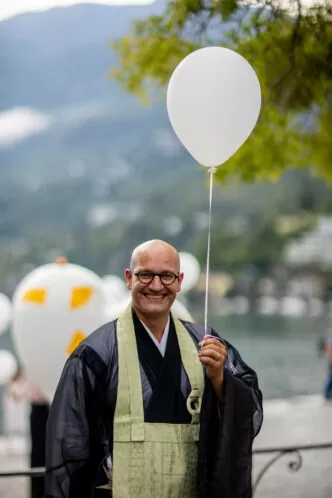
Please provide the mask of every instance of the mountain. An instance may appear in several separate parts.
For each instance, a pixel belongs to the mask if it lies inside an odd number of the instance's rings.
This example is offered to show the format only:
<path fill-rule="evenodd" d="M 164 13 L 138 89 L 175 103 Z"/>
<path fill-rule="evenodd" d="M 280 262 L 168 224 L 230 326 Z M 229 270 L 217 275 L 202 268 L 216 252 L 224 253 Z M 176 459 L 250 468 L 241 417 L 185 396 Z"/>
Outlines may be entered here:
<path fill-rule="evenodd" d="M 115 60 L 108 44 L 115 39 L 128 33 L 132 21 L 160 11 L 163 4 L 159 2 L 150 6 L 128 6 L 76 5 L 72 7 L 51 9 L 45 12 L 21 15 L 0 23 L 1 61 L 1 95 L 0 104 L 2 109 L 12 105 L 27 105 L 44 109 L 52 109 L 56 106 L 72 105 L 86 101 L 114 101 L 113 91 L 120 93 L 118 85 L 109 83 L 106 78 L 107 71 Z"/>
<path fill-rule="evenodd" d="M 149 120 L 155 113 L 150 113 L 133 99 L 123 93 L 119 85 L 108 78 L 108 73 L 115 60 L 109 45 L 112 40 L 127 33 L 133 20 L 159 11 L 162 3 L 151 6 L 125 7 L 90 5 L 82 5 L 66 8 L 57 8 L 42 13 L 21 15 L 0 24 L 0 43 L 1 47 L 0 70 L 0 109 L 4 111 L 17 107 L 31 108 L 42 113 L 50 119 L 50 126 L 46 133 L 34 136 L 20 143 L 16 147 L 3 150 L 1 154 L 2 174 L 11 176 L 17 181 L 19 174 L 25 176 L 22 170 L 22 157 L 25 166 L 32 167 L 46 180 L 52 178 L 54 170 L 64 168 L 68 161 L 80 159 L 80 154 L 92 161 L 99 155 L 115 156 L 121 154 L 126 145 L 123 138 L 128 122 L 132 133 L 137 132 L 135 119 Z M 53 167 L 48 169 L 45 163 L 45 155 L 53 158 Z"/>
<path fill-rule="evenodd" d="M 168 120 L 164 98 L 149 107 L 143 107 L 132 97 L 124 93 L 117 83 L 109 79 L 108 74 L 116 59 L 109 46 L 111 41 L 128 33 L 133 20 L 162 12 L 166 2 L 162 0 L 148 6 L 107 6 L 86 4 L 21 15 L 0 23 L 0 285 L 10 293 L 20 277 L 33 267 L 49 261 L 60 253 L 65 253 L 72 261 L 86 265 L 100 273 L 111 271 L 119 273 L 128 260 L 131 248 L 146 238 L 158 237 L 166 238 L 183 250 L 193 250 L 198 239 L 206 236 L 208 193 L 206 171 L 198 167 L 175 138 Z M 296 210 L 301 204 L 302 191 L 297 176 L 293 175 L 275 185 L 232 186 L 214 189 L 214 228 L 219 231 L 235 218 L 249 217 L 252 223 L 267 213 L 272 217 L 280 210 Z M 306 183 L 320 200 L 329 198 L 330 191 L 318 181 Z"/>
<path fill-rule="evenodd" d="M 11 117 L 11 125 L 1 130 L 0 167 L 0 243 L 3 249 L 0 253 L 0 282 L 16 281 L 17 274 L 36 264 L 41 264 L 57 251 L 73 253 L 75 260 L 103 271 L 114 247 L 119 251 L 119 236 L 135 222 L 154 215 L 158 220 L 154 227 L 160 227 L 165 201 L 165 188 L 169 188 L 170 200 L 169 217 L 178 213 L 172 210 L 175 174 L 179 173 L 177 180 L 189 178 L 202 176 L 202 172 L 192 166 L 192 162 L 177 142 L 170 128 L 164 101 L 157 103 L 150 108 L 143 107 L 133 98 L 124 93 L 118 84 L 108 78 L 108 72 L 116 60 L 109 46 L 111 41 L 127 33 L 133 20 L 161 12 L 163 1 L 149 6 L 120 6 L 78 5 L 67 8 L 56 8 L 46 12 L 21 15 L 0 23 L 0 117 Z M 82 248 L 77 248 L 78 240 L 85 244 L 85 253 L 89 254 L 90 244 L 86 239 L 91 231 L 107 232 L 110 228 L 112 233 L 105 245 L 106 258 L 99 258 L 98 254 L 85 256 Z M 40 132 L 24 136 L 24 126 L 21 122 L 29 118 L 29 127 L 42 120 L 44 124 Z M 20 134 L 19 126 L 23 126 L 23 138 Z"/>

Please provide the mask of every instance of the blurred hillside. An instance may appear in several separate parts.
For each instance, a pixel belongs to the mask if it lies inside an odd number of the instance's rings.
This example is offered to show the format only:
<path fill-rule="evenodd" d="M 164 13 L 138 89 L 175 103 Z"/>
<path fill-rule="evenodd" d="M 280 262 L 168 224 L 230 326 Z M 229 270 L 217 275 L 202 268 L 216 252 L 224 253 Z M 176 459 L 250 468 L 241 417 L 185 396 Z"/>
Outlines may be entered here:
<path fill-rule="evenodd" d="M 35 265 L 50 261 L 60 254 L 66 254 L 71 261 L 87 266 L 101 274 L 111 272 L 120 273 L 128 261 L 132 247 L 147 238 L 165 238 L 182 250 L 191 250 L 203 261 L 205 256 L 208 198 L 207 173 L 199 168 L 179 144 L 172 132 L 163 100 L 146 109 L 120 89 L 118 84 L 108 79 L 107 74 L 115 60 L 108 43 L 128 32 L 132 20 L 162 11 L 163 2 L 150 6 L 131 7 L 83 5 L 18 16 L 0 24 L 0 119 L 1 125 L 0 152 L 0 285 L 3 291 L 11 292 L 20 278 Z M 213 222 L 214 226 L 212 262 L 213 269 L 236 272 L 251 265 L 264 271 L 282 262 L 285 243 L 315 226 L 319 215 L 332 212 L 332 190 L 320 180 L 311 178 L 307 173 L 290 172 L 276 184 L 266 184 L 217 186 L 215 190 Z M 28 132 L 38 123 L 40 133 Z M 285 229 L 285 218 L 292 221 Z"/>

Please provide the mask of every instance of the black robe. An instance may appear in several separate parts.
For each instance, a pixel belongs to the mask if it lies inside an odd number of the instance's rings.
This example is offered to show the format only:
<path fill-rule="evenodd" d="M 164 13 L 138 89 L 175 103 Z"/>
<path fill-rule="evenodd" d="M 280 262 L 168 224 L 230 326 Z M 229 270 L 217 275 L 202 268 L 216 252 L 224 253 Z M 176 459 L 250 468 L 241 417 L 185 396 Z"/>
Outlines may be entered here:
<path fill-rule="evenodd" d="M 98 490 L 97 486 L 105 484 L 103 466 L 108 455 L 112 455 L 113 423 L 116 401 L 118 377 L 118 358 L 116 334 L 116 320 L 103 326 L 83 341 L 67 360 L 53 400 L 47 425 L 45 498 L 101 498 L 109 496 L 107 490 Z M 262 397 L 255 372 L 244 363 L 236 349 L 225 341 L 228 351 L 225 366 L 222 401 L 219 403 L 210 383 L 206 378 L 200 421 L 199 464 L 197 475 L 198 498 L 251 498 L 252 443 L 262 424 Z M 138 319 L 134 316 L 135 332 L 137 337 L 141 374 L 145 422 L 189 423 L 190 419 L 185 409 L 185 400 L 190 391 L 190 385 L 183 369 L 174 326 L 171 320 L 168 340 L 164 359 Z M 183 323 L 197 347 L 204 334 L 204 327 L 187 322 Z M 218 336 L 212 329 L 208 333 Z"/>
<path fill-rule="evenodd" d="M 182 365 L 180 351 L 174 324 L 173 319 L 170 319 L 168 338 L 166 346 L 165 355 L 163 356 L 147 332 L 133 310 L 133 317 L 140 367 L 143 397 L 144 413 L 144 421 L 149 423 L 190 424 L 191 417 L 186 407 L 186 401 L 190 391 L 189 379 L 187 377 Z"/>

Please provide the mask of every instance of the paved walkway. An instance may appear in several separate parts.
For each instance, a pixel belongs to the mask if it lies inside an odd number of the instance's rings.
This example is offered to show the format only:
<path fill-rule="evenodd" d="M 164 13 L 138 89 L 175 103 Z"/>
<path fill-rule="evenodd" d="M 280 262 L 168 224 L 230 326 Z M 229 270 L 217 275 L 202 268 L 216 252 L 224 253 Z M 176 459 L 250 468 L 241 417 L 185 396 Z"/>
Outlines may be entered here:
<path fill-rule="evenodd" d="M 276 400 L 265 402 L 265 418 L 262 430 L 255 442 L 255 448 L 261 448 L 323 443 L 332 442 L 332 402 L 328 403 L 319 396 L 310 396 L 284 400 Z M 332 450 L 302 452 L 303 461 L 302 468 L 296 473 L 288 470 L 288 463 L 293 459 L 286 456 L 271 467 L 257 488 L 255 498 L 332 498 Z M 0 471 L 26 468 L 27 464 L 27 447 L 26 440 L 21 437 L 10 441 L 0 440 Z M 0 479 L 0 498 L 28 498 L 28 480 L 24 478 Z M 254 459 L 254 468 L 253 477 L 256 478 L 260 470 L 271 457 L 264 455 L 257 455 Z"/>
<path fill-rule="evenodd" d="M 283 400 L 268 401 L 265 406 L 265 417 L 262 430 L 255 442 L 255 448 L 301 445 L 306 445 L 332 442 L 332 402 L 327 402 L 320 396 L 310 396 Z M 283 457 L 269 469 L 256 491 L 255 498 L 332 498 L 332 449 L 302 452 L 303 462 L 301 469 L 297 472 L 293 472 L 288 469 L 288 465 L 292 460 L 292 456 L 288 455 Z M 260 470 L 271 457 L 266 455 L 254 457 L 254 480 Z"/>

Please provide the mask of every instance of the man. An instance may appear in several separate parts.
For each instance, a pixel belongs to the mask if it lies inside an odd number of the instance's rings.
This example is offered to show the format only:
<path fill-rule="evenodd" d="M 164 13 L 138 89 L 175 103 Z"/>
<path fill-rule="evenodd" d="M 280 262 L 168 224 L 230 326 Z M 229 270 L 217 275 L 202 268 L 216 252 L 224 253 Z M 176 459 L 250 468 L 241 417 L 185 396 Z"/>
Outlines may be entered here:
<path fill-rule="evenodd" d="M 132 304 L 118 319 L 101 327 L 81 343 L 67 361 L 52 404 L 47 430 L 46 461 L 46 498 L 86 498 L 107 496 L 110 491 L 114 498 L 248 498 L 252 496 L 251 481 L 252 442 L 262 423 L 262 398 L 255 373 L 242 360 L 238 352 L 211 329 L 207 338 L 201 326 L 174 318 L 170 313 L 171 306 L 180 290 L 183 276 L 180 272 L 179 256 L 175 248 L 162 241 L 147 241 L 133 251 L 130 266 L 125 273 L 127 285 L 132 294 Z"/>
<path fill-rule="evenodd" d="M 325 339 L 323 348 L 325 359 L 326 357 L 327 363 L 327 370 L 328 368 L 327 377 L 324 392 L 325 399 L 330 400 L 332 400 L 332 334 Z"/>
<path fill-rule="evenodd" d="M 8 396 L 16 401 L 28 401 L 30 405 L 30 415 L 29 419 L 30 431 L 30 467 L 44 467 L 45 463 L 45 451 L 46 425 L 49 412 L 49 405 L 48 401 L 40 390 L 24 373 L 20 366 L 15 373 L 8 386 L 7 391 Z M 30 481 L 30 498 L 40 498 L 44 497 L 44 477 L 35 477 L 31 476 Z"/>

